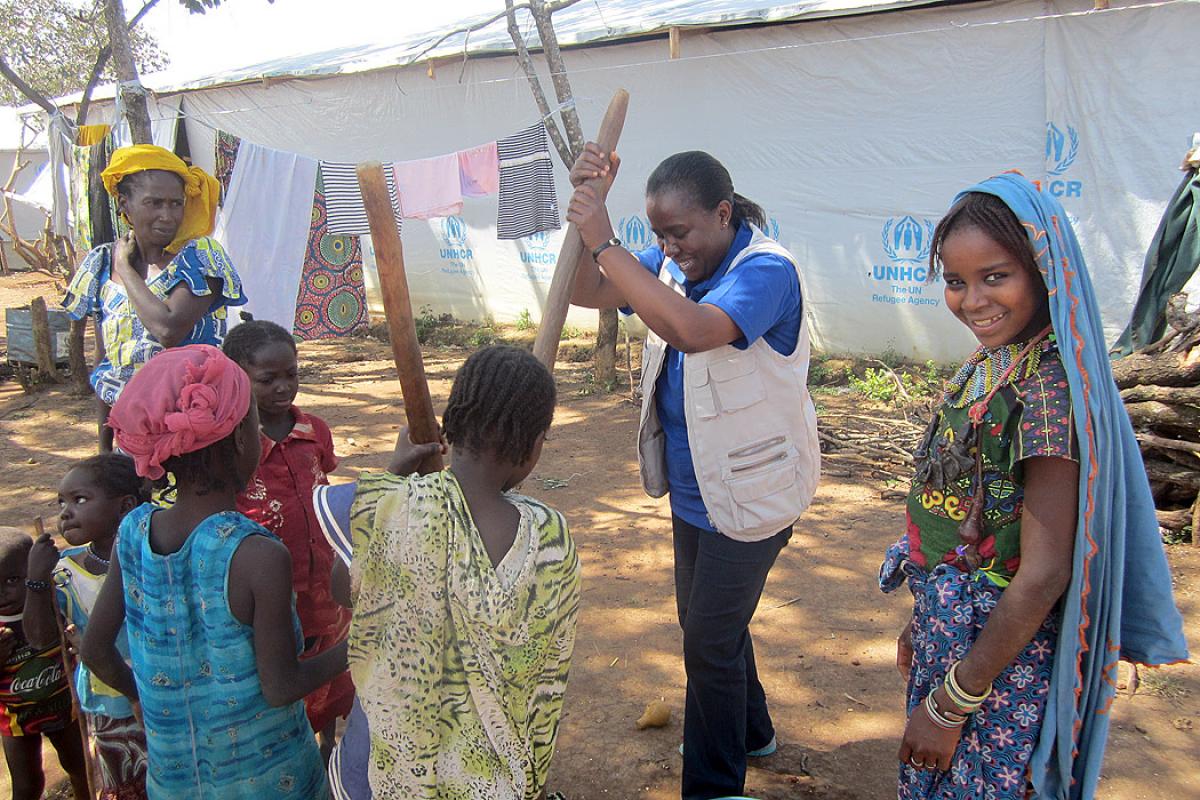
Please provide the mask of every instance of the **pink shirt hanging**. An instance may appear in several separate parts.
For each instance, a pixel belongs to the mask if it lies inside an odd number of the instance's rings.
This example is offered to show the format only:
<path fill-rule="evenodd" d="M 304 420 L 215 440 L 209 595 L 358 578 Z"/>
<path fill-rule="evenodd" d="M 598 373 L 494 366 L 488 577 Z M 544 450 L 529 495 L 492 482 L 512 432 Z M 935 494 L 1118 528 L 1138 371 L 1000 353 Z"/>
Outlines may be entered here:
<path fill-rule="evenodd" d="M 463 196 L 460 185 L 458 159 L 456 153 L 433 158 L 410 161 L 396 162 L 392 166 L 400 199 L 402 216 L 408 218 L 425 219 L 450 216 L 461 213 Z"/>
<path fill-rule="evenodd" d="M 458 164 L 461 183 L 461 193 L 463 197 L 479 197 L 497 193 L 499 186 L 499 174 L 497 145 L 495 141 L 458 152 Z"/>

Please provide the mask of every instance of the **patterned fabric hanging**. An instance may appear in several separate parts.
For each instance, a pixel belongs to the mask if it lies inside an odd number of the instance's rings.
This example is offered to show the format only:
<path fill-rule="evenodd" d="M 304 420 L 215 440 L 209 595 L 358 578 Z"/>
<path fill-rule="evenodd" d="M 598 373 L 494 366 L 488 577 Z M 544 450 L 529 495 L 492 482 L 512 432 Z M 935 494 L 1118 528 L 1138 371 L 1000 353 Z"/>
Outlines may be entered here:
<path fill-rule="evenodd" d="M 324 166 L 319 171 L 313 209 L 313 216 L 297 302 L 297 310 L 293 333 L 298 339 L 309 340 L 347 335 L 365 326 L 368 320 L 360 241 L 357 237 L 329 234 L 324 181 Z"/>
<path fill-rule="evenodd" d="M 215 176 L 221 185 L 222 195 L 222 201 L 227 194 L 235 165 L 239 146 L 241 141 L 239 137 L 223 131 L 217 131 L 215 147 Z"/>

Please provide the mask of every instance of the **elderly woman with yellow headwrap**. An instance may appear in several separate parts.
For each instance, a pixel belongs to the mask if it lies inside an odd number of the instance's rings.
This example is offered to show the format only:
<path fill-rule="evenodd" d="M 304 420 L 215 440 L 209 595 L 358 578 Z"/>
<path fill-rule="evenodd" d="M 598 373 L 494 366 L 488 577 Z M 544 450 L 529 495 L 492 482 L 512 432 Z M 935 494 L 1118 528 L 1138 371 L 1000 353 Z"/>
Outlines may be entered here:
<path fill-rule="evenodd" d="M 190 167 L 170 151 L 153 145 L 137 145 L 116 150 L 101 178 L 132 230 L 115 242 L 94 247 L 75 273 L 62 304 L 73 318 L 95 317 L 98 361 L 89 378 L 100 402 L 101 449 L 111 449 L 111 434 L 104 426 L 108 411 L 138 368 L 164 348 L 193 344 L 221 345 L 227 329 L 227 307 L 245 304 L 240 278 L 220 244 L 209 236 L 213 229 L 220 187 L 217 180 L 198 167 Z"/>

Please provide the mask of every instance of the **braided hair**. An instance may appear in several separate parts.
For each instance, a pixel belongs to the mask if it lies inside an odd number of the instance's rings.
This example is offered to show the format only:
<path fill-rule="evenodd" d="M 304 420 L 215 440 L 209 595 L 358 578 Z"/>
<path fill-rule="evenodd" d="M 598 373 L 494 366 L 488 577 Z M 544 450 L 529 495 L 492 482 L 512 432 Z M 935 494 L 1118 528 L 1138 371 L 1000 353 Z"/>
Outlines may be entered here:
<path fill-rule="evenodd" d="M 133 459 L 122 453 L 102 453 L 85 459 L 74 464 L 71 469 L 85 470 L 89 473 L 93 482 L 110 498 L 132 496 L 139 505 L 149 499 L 149 488 L 145 480 L 137 474 Z"/>
<path fill-rule="evenodd" d="M 685 151 L 668 157 L 656 167 L 647 180 L 646 196 L 657 196 L 669 191 L 681 192 L 696 205 L 707 211 L 715 210 L 722 201 L 729 201 L 732 207 L 731 223 L 735 230 L 744 221 L 752 223 L 761 229 L 766 226 L 766 215 L 762 207 L 734 191 L 732 179 L 728 171 L 721 162 L 707 152 L 699 151 Z"/>
<path fill-rule="evenodd" d="M 279 324 L 265 320 L 252 320 L 243 322 L 232 329 L 227 335 L 222 345 L 224 354 L 243 367 L 253 363 L 255 354 L 261 348 L 272 343 L 282 343 L 290 347 L 293 353 L 297 352 L 296 343 L 291 334 Z"/>
<path fill-rule="evenodd" d="M 530 352 L 513 346 L 498 345 L 484 348 L 471 355 L 456 374 L 443 419 L 443 433 L 448 444 L 476 453 L 491 453 L 512 464 L 523 464 L 532 454 L 538 437 L 550 428 L 556 401 L 556 388 L 552 374 Z"/>
<path fill-rule="evenodd" d="M 237 428 L 221 440 L 201 449 L 170 457 L 163 462 L 164 476 L 153 482 L 153 487 L 165 496 L 174 498 L 180 486 L 186 484 L 194 486 L 196 494 L 203 495 L 224 489 L 236 481 L 238 454 L 234 439 Z M 251 435 L 259 435 L 256 430 Z"/>
<path fill-rule="evenodd" d="M 988 193 L 970 192 L 952 207 L 936 226 L 931 243 L 929 261 L 931 281 L 941 273 L 941 252 L 946 240 L 956 230 L 974 227 L 994 241 L 1036 278 L 1038 286 L 1045 285 L 1036 264 L 1033 250 L 1024 228 L 1014 213 L 1000 198 Z"/>

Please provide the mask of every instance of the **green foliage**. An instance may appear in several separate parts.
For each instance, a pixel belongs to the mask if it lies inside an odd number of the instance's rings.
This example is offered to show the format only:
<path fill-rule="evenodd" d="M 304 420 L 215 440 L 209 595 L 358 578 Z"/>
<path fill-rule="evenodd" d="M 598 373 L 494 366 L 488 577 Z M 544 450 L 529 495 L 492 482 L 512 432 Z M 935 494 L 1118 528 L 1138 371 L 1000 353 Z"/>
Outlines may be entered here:
<path fill-rule="evenodd" d="M 809 363 L 808 384 L 819 386 L 834 383 L 838 380 L 839 376 L 838 371 L 830 367 L 828 357 L 821 355 L 814 355 Z"/>
<path fill-rule="evenodd" d="M 84 89 L 101 50 L 108 45 L 108 32 L 104 17 L 104 0 L 0 0 L 0 49 L 16 74 L 45 96 L 53 98 Z M 130 32 L 130 42 L 139 72 L 155 72 L 167 67 L 168 59 L 151 36 L 138 26 Z M 0 79 L 0 105 L 23 105 L 29 101 L 8 81 Z M 110 58 L 108 67 L 102 74 L 102 81 L 115 81 Z"/>
<path fill-rule="evenodd" d="M 495 330 L 489 326 L 482 326 L 475 330 L 471 335 L 468 341 L 471 347 L 476 348 L 484 347 L 495 343 L 497 338 Z"/>
<path fill-rule="evenodd" d="M 571 325 L 564 325 L 560 335 L 560 341 L 564 341 L 572 339 L 582 338 L 584 334 L 579 328 Z"/>
<path fill-rule="evenodd" d="M 1162 540 L 1165 545 L 1178 545 L 1188 543 L 1193 540 L 1194 533 L 1190 525 L 1178 530 L 1162 529 Z"/>
<path fill-rule="evenodd" d="M 523 309 L 520 313 L 515 323 L 516 330 L 523 331 L 533 329 L 535 326 L 528 309 Z"/>
<path fill-rule="evenodd" d="M 435 313 L 430 305 L 424 305 L 420 307 L 419 312 L 415 320 L 416 335 L 419 343 L 424 344 L 429 342 L 432 334 L 436 329 L 441 321 Z"/>
<path fill-rule="evenodd" d="M 850 371 L 847 376 L 851 388 L 866 399 L 882 403 L 896 403 L 906 399 L 922 400 L 936 397 L 941 393 L 943 384 L 942 370 L 932 359 L 921 365 L 900 366 L 900 361 L 888 362 L 888 356 L 896 357 L 894 353 L 886 353 L 878 360 L 888 365 L 877 368 L 867 366 L 861 378 Z"/>
<path fill-rule="evenodd" d="M 197 14 L 203 14 L 208 10 L 218 8 L 221 4 L 223 0 L 180 0 L 180 2 L 190 13 Z M 275 0 L 267 0 L 268 3 L 273 4 Z"/>
<path fill-rule="evenodd" d="M 899 394 L 899 388 L 886 369 L 867 368 L 862 378 L 856 376 L 851 373 L 848 377 L 849 384 L 856 392 L 866 398 L 877 402 L 890 403 L 894 401 Z"/>

